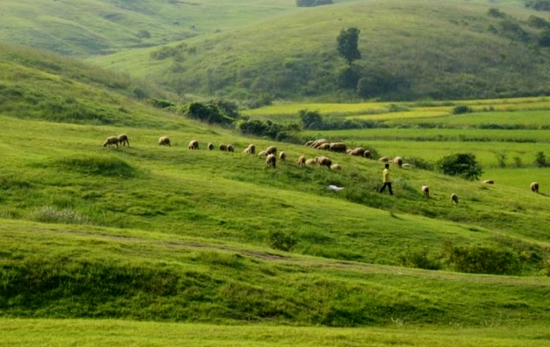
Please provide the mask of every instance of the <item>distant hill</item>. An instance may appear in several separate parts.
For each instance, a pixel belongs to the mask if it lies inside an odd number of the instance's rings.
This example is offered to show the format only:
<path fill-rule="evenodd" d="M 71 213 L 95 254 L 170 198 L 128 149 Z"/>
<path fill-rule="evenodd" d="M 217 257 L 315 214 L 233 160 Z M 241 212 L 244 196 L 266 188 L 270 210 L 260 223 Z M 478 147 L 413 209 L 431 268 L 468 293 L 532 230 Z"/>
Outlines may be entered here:
<path fill-rule="evenodd" d="M 290 99 L 347 100 L 355 98 L 410 99 L 429 98 L 438 99 L 479 98 L 549 94 L 550 90 L 546 82 L 550 75 L 550 51 L 547 47 L 544 13 L 528 9 L 519 1 L 499 2 L 495 3 L 430 0 L 415 1 L 395 0 L 360 0 L 313 8 L 304 8 L 284 16 L 231 31 L 193 38 L 181 44 L 121 53 L 91 60 L 102 66 L 156 79 L 179 93 L 217 95 L 241 99 L 261 97 Z M 341 29 L 354 26 L 361 30 L 359 47 L 363 57 L 356 63 L 357 77 L 350 86 L 345 87 L 338 81 L 346 64 L 336 51 L 336 38 Z M 529 16 L 542 18 L 542 26 L 534 27 Z"/>

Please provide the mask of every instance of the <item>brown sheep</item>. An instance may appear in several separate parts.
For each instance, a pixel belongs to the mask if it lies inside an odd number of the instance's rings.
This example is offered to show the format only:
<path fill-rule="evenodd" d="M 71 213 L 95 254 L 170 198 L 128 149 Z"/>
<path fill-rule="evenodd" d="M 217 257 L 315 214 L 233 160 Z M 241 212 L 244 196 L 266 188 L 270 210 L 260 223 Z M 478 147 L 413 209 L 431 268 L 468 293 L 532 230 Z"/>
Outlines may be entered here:
<path fill-rule="evenodd" d="M 373 155 L 372 154 L 369 150 L 365 150 L 364 154 L 362 155 L 366 158 L 369 159 L 373 159 Z"/>
<path fill-rule="evenodd" d="M 301 168 L 305 167 L 306 161 L 306 157 L 304 156 L 300 156 L 298 160 L 298 164 Z"/>
<path fill-rule="evenodd" d="M 213 150 L 214 149 L 214 145 L 211 143 L 209 143 L 207 147 L 209 151 L 210 150 Z"/>
<path fill-rule="evenodd" d="M 227 151 L 227 145 L 224 144 L 220 144 L 219 147 L 220 150 L 223 151 Z"/>
<path fill-rule="evenodd" d="M 306 159 L 305 165 L 312 166 L 316 166 L 317 164 L 317 160 L 315 159 L 308 159 L 307 161 Z"/>
<path fill-rule="evenodd" d="M 537 182 L 532 182 L 530 186 L 530 187 L 533 192 L 538 193 L 539 191 L 539 183 Z"/>
<path fill-rule="evenodd" d="M 378 159 L 380 160 L 378 161 L 386 163 L 389 161 L 389 158 L 386 157 L 382 157 Z"/>
<path fill-rule="evenodd" d="M 128 136 L 126 134 L 122 134 L 117 137 L 118 138 L 118 142 L 122 145 L 121 146 L 127 145 L 128 147 L 130 146 Z"/>
<path fill-rule="evenodd" d="M 266 165 L 268 166 L 272 166 L 274 169 L 276 166 L 276 156 L 273 154 L 269 154 L 266 159 Z"/>
<path fill-rule="evenodd" d="M 430 191 L 428 186 L 424 184 L 423 184 L 421 188 L 422 192 L 426 198 L 427 198 L 431 197 L 429 195 Z"/>
<path fill-rule="evenodd" d="M 197 140 L 193 140 L 189 142 L 188 149 L 193 150 L 198 150 L 199 148 L 199 144 Z"/>
<path fill-rule="evenodd" d="M 317 157 L 316 159 L 317 163 L 321 166 L 325 166 L 330 169 L 332 162 L 330 158 L 326 157 Z"/>
<path fill-rule="evenodd" d="M 281 163 L 285 162 L 286 157 L 286 153 L 283 151 L 282 150 L 279 154 L 279 162 Z"/>
<path fill-rule="evenodd" d="M 324 144 L 329 142 L 325 139 L 321 139 L 319 140 L 314 141 L 311 145 L 311 147 L 316 148 L 320 148 L 318 147 Z"/>
<path fill-rule="evenodd" d="M 235 151 L 234 147 L 230 144 L 228 145 L 227 146 L 227 151 L 229 152 L 233 152 Z"/>
<path fill-rule="evenodd" d="M 160 147 L 160 145 L 166 146 L 166 145 L 171 147 L 170 139 L 167 137 L 160 137 L 158 142 Z"/>
<path fill-rule="evenodd" d="M 320 145 L 317 149 L 322 150 L 329 150 L 330 148 L 330 144 L 328 143 L 324 143 Z"/>
<path fill-rule="evenodd" d="M 347 147 L 345 143 L 339 142 L 335 143 L 331 143 L 330 146 L 330 150 L 336 152 L 346 152 Z"/>
<path fill-rule="evenodd" d="M 330 167 L 331 170 L 342 170 L 342 166 L 339 164 L 332 164 Z"/>
<path fill-rule="evenodd" d="M 312 139 L 311 141 L 307 141 L 305 144 L 305 146 L 311 146 L 314 142 Z"/>
<path fill-rule="evenodd" d="M 494 184 L 494 181 L 490 179 L 482 181 L 482 183 L 487 184 Z"/>
<path fill-rule="evenodd" d="M 393 160 L 394 164 L 395 164 L 401 167 L 403 164 L 403 159 L 400 157 L 395 157 Z"/>
<path fill-rule="evenodd" d="M 267 154 L 272 154 L 276 155 L 277 153 L 277 148 L 274 146 L 269 146 L 266 150 Z"/>
<path fill-rule="evenodd" d="M 358 147 L 354 149 L 350 152 L 351 155 L 356 156 L 363 156 L 365 152 L 365 149 L 361 147 Z"/>
<path fill-rule="evenodd" d="M 269 154 L 265 151 L 262 151 L 258 153 L 258 156 L 266 156 Z"/>
<path fill-rule="evenodd" d="M 118 146 L 119 142 L 118 137 L 114 136 L 110 136 L 112 137 L 109 137 L 104 141 L 103 146 L 104 147 L 115 145 L 118 149 Z"/>
<path fill-rule="evenodd" d="M 351 154 L 353 150 L 351 149 L 347 149 L 346 152 L 346 154 L 351 155 Z"/>
<path fill-rule="evenodd" d="M 452 193 L 450 198 L 451 202 L 455 202 L 453 203 L 458 204 L 459 200 L 459 198 L 457 194 L 453 193 Z"/>

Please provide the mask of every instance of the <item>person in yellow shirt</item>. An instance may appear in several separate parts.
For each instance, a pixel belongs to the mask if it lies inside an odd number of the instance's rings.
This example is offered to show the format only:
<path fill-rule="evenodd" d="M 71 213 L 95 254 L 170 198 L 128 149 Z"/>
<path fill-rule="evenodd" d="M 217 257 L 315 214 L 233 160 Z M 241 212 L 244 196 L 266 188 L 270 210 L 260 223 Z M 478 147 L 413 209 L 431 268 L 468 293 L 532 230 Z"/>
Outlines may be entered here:
<path fill-rule="evenodd" d="M 387 186 L 389 189 L 390 195 L 393 195 L 391 183 L 389 175 L 389 165 L 387 162 L 383 171 L 383 183 L 384 183 L 382 187 L 379 191 L 381 194 L 385 189 Z"/>

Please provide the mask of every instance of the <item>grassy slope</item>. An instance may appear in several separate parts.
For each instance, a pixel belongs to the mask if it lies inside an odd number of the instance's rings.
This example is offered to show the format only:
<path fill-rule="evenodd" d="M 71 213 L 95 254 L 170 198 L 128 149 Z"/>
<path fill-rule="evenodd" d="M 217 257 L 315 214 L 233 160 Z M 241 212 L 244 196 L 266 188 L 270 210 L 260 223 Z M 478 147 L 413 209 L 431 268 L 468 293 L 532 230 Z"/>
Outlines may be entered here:
<path fill-rule="evenodd" d="M 399 328 L 341 329 L 280 327 L 264 326 L 234 326 L 190 325 L 118 321 L 16 320 L 2 320 L 0 327 L 0 341 L 7 343 L 11 346 L 50 346 L 82 344 L 89 346 L 127 346 L 129 341 L 135 346 L 240 346 L 328 346 L 332 347 L 367 346 L 451 346 L 497 346 L 501 347 L 522 346 L 548 346 L 548 335 L 544 333 L 544 327 L 537 328 L 491 328 L 479 330 L 458 328 L 432 329 Z"/>
<path fill-rule="evenodd" d="M 102 54 L 122 49 L 130 49 L 139 47 L 139 40 L 136 36 L 139 30 L 148 30 L 151 34 L 151 39 L 143 39 L 142 44 L 151 44 L 156 45 L 181 40 L 198 35 L 236 27 L 270 17 L 274 17 L 295 10 L 294 2 L 281 0 L 275 1 L 240 0 L 229 3 L 222 0 L 203 0 L 174 2 L 147 0 L 134 1 L 110 0 L 69 0 L 52 2 L 47 0 L 8 0 L 3 2 L 3 9 L 0 24 L 0 41 L 12 42 L 55 51 L 65 54 L 76 55 Z M 179 20 L 180 26 L 172 24 L 174 20 Z M 196 30 L 191 30 L 191 25 L 196 25 Z"/>
<path fill-rule="evenodd" d="M 153 109 L 111 91 L 108 79 L 97 79 L 92 85 L 42 69 L 34 70 L 12 58 L 4 60 L 0 83 L 21 93 L 11 93 L 0 113 L 3 135 L 0 141 L 1 177 L 0 286 L 0 311 L 3 316 L 30 317 L 89 317 L 216 322 L 243 321 L 349 326 L 391 324 L 393 318 L 417 324 L 447 325 L 452 322 L 466 325 L 497 324 L 513 325 L 548 321 L 548 279 L 541 277 L 482 276 L 368 265 L 372 263 L 397 265 L 406 249 L 427 249 L 435 255 L 440 253 L 444 243 L 493 245 L 544 257 L 550 245 L 546 226 L 550 220 L 550 202 L 545 195 L 536 196 L 524 189 L 484 186 L 427 172 L 393 170 L 396 194 L 392 197 L 375 193 L 380 181 L 380 164 L 339 154 L 330 155 L 345 168 L 341 173 L 319 168 L 299 169 L 294 163 L 299 154 L 315 156 L 318 152 L 299 145 L 277 144 L 289 154 L 289 162 L 267 170 L 262 159 L 238 153 L 252 140 L 260 149 L 271 143 L 264 140 L 244 138 L 223 129 L 207 126 Z M 85 110 L 97 108 L 108 111 L 108 124 L 61 109 L 62 118 L 52 119 L 39 103 L 24 102 L 36 93 L 51 93 L 63 100 L 69 98 L 81 101 Z M 277 231 L 294 232 L 299 243 L 292 254 L 268 249 L 269 234 Z M 198 139 L 203 147 L 206 142 L 235 144 L 237 153 L 189 151 L 185 145 L 192 139 Z M 132 147 L 108 150 L 100 146 L 105 136 L 128 133 Z M 417 188 L 425 181 L 433 188 L 433 199 L 426 201 Z M 525 261 L 524 275 L 538 275 L 541 263 Z M 159 147 L 155 141 L 164 134 L 172 138 L 173 148 Z M 452 206 L 447 199 L 452 191 L 463 197 L 460 205 Z M 338 195 L 326 191 L 328 183 L 347 187 Z M 24 105 L 28 118 L 9 105 Z M 60 83 L 71 83 L 71 88 L 56 87 Z M 16 75 L 20 83 L 11 86 Z"/>
<path fill-rule="evenodd" d="M 250 93 L 267 93 L 276 97 L 293 98 L 330 95 L 337 99 L 333 71 L 344 64 L 335 51 L 335 39 L 342 28 L 356 26 L 361 29 L 360 46 L 364 58 L 358 64 L 363 66 L 366 75 L 381 71 L 386 71 L 409 83 L 411 88 L 384 97 L 476 98 L 503 95 L 545 92 L 544 78 L 532 79 L 524 76 L 546 76 L 550 73 L 547 68 L 549 56 L 546 50 L 535 51 L 525 45 L 486 31 L 490 24 L 498 26 L 498 20 L 487 16 L 488 8 L 497 7 L 519 19 L 526 19 L 530 14 L 541 15 L 524 7 L 507 4 L 490 4 L 475 2 L 427 0 L 413 2 L 400 0 L 384 1 L 363 0 L 312 9 L 304 9 L 294 14 L 225 33 L 191 39 L 176 57 L 159 61 L 150 59 L 150 49 L 95 58 L 91 61 L 103 66 L 157 79 L 181 92 L 225 95 L 244 98 Z"/>

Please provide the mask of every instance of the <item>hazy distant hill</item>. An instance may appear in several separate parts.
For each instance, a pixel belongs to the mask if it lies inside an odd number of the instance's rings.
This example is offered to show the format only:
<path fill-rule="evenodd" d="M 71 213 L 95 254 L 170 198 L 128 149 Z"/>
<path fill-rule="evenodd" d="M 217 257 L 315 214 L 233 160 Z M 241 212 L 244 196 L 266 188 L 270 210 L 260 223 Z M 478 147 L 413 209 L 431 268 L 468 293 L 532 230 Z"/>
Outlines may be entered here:
<path fill-rule="evenodd" d="M 357 62 L 358 79 L 364 78 L 358 92 L 365 98 L 380 97 L 385 99 L 446 98 L 476 98 L 546 94 L 550 92 L 546 82 L 550 74 L 550 52 L 544 39 L 547 29 L 530 25 L 528 19 L 534 15 L 544 20 L 546 13 L 528 9 L 517 1 L 495 3 L 433 0 L 414 1 L 396 0 L 360 0 L 332 5 L 301 9 L 297 12 L 231 31 L 193 38 L 179 45 L 121 53 L 93 60 L 100 65 L 155 79 L 181 93 L 212 94 L 238 98 L 252 98 L 258 95 L 267 95 L 273 98 L 310 98 L 339 100 L 357 96 L 357 82 L 347 89 L 338 84 L 340 71 L 346 63 L 336 52 L 336 38 L 341 29 L 354 26 L 361 29 L 359 49 L 364 57 Z"/>

